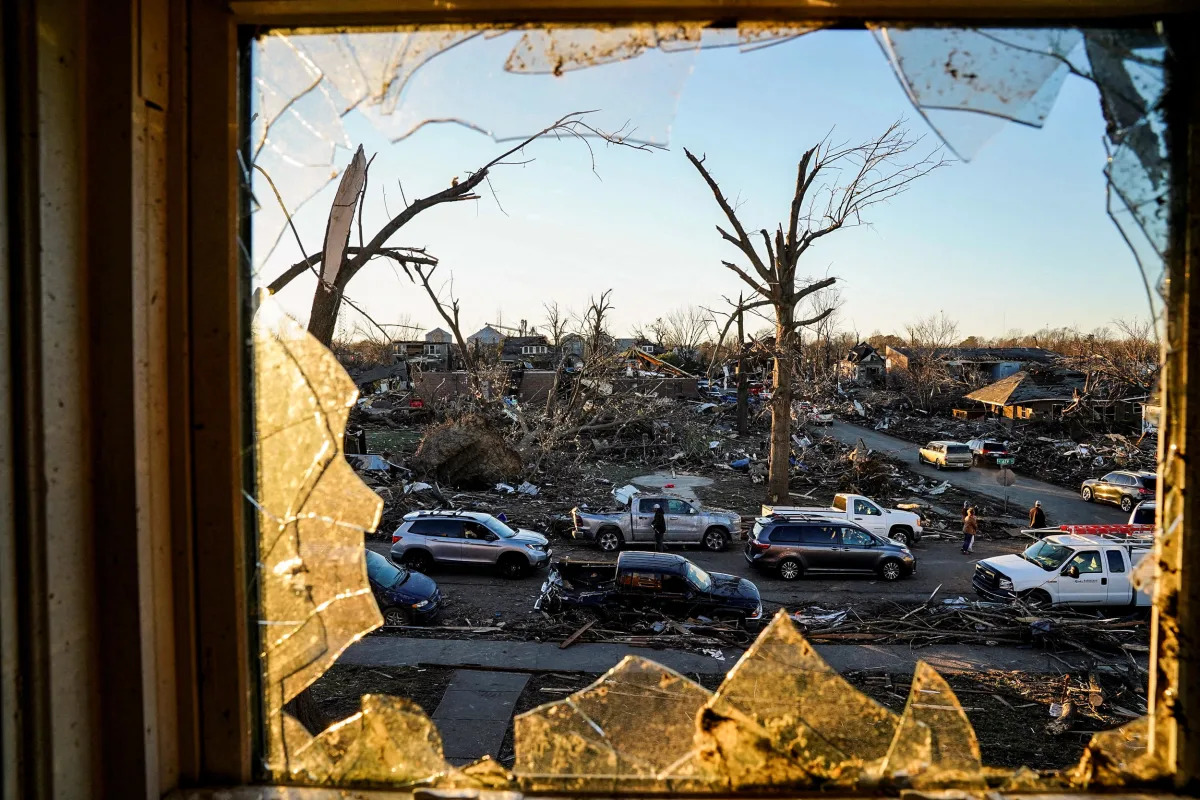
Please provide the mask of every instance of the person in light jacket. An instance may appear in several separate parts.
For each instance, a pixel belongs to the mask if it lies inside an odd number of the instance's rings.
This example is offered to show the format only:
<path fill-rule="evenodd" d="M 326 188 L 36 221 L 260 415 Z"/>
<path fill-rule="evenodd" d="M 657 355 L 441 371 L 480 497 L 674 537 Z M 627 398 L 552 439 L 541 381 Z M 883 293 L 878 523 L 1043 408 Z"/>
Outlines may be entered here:
<path fill-rule="evenodd" d="M 662 552 L 664 549 L 664 543 L 666 528 L 666 523 L 664 514 L 661 505 L 656 504 L 654 507 L 654 515 L 651 524 L 651 526 L 655 533 L 655 548 L 656 552 Z"/>
<path fill-rule="evenodd" d="M 962 554 L 971 554 L 974 542 L 978 527 L 978 523 L 975 508 L 971 506 L 963 522 L 963 537 Z"/>

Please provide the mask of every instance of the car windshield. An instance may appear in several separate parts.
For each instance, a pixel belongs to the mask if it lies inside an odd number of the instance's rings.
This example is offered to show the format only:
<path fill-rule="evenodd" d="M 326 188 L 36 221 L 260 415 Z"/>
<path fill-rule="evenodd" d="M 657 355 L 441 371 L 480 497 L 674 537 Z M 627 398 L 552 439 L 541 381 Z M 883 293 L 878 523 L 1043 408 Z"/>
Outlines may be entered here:
<path fill-rule="evenodd" d="M 969 449 L 964 445 L 947 445 L 947 453 L 960 455 L 969 453 Z"/>
<path fill-rule="evenodd" d="M 370 580 L 385 588 L 390 588 L 402 584 L 409 576 L 407 570 L 395 566 L 382 556 L 369 550 L 365 552 L 368 576 Z"/>
<path fill-rule="evenodd" d="M 708 573 L 690 562 L 688 562 L 686 568 L 686 574 L 689 582 L 697 588 L 703 591 L 710 591 L 712 584 L 712 580 Z"/>
<path fill-rule="evenodd" d="M 1141 475 L 1137 477 L 1139 482 L 1143 488 L 1152 489 L 1156 488 L 1156 476 L 1146 475 Z"/>
<path fill-rule="evenodd" d="M 495 517 L 489 517 L 484 520 L 485 526 L 502 538 L 511 538 L 517 535 L 516 531 Z"/>
<path fill-rule="evenodd" d="M 997 442 L 989 441 L 983 443 L 983 449 L 990 450 L 1004 450 L 1004 444 Z"/>
<path fill-rule="evenodd" d="M 1022 555 L 1026 560 L 1036 564 L 1047 571 L 1052 571 L 1061 565 L 1073 552 L 1069 547 L 1053 544 L 1044 540 L 1036 543 L 1027 548 Z"/>

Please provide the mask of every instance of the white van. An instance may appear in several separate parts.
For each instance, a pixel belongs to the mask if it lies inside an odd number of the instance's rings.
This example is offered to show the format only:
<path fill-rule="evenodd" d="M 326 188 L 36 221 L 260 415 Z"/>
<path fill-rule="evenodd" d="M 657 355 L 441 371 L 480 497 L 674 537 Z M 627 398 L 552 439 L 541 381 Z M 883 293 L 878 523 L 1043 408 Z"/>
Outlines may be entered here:
<path fill-rule="evenodd" d="M 1009 601 L 1016 598 L 1033 607 L 1046 607 L 1054 605 L 1087 606 L 1148 606 L 1151 602 L 1148 594 L 1135 588 L 1131 580 L 1133 568 L 1153 550 L 1153 533 L 1141 529 L 1127 532 L 1088 534 L 1058 532 L 1045 536 L 1018 555 L 1007 555 L 984 559 L 977 563 L 972 583 L 977 593 L 988 600 Z M 1110 526 L 1140 529 L 1144 526 Z"/>

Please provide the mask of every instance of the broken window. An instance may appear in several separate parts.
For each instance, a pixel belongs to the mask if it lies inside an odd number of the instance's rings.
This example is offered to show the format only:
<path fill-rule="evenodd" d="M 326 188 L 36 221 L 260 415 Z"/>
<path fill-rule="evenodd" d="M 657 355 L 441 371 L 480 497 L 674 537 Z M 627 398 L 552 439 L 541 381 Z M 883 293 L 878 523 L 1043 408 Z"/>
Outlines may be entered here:
<path fill-rule="evenodd" d="M 343 433 L 357 398 L 354 384 L 328 349 L 265 300 L 258 309 L 254 335 L 256 484 L 247 498 L 257 516 L 266 768 L 272 777 L 304 783 L 499 788 L 539 791 L 660 791 L 705 792 L 883 788 L 1029 789 L 1153 780 L 1161 766 L 1148 748 L 1145 718 L 1095 736 L 1076 769 L 1049 775 L 986 768 L 968 714 L 945 679 L 925 663 L 917 664 L 902 710 L 890 710 L 850 683 L 820 657 L 789 615 L 781 611 L 753 641 L 719 684 L 711 689 L 649 659 L 627 657 L 592 684 L 519 715 L 513 723 L 511 770 L 492 760 L 453 765 L 430 713 L 412 700 L 384 694 L 362 694 L 357 711 L 319 730 L 307 728 L 294 704 L 352 645 L 384 623 L 366 577 L 363 539 L 380 524 L 383 503 L 343 459 Z M 352 170 L 361 125 L 396 143 L 429 125 L 447 122 L 502 143 L 534 135 L 556 117 L 548 110 L 615 109 L 606 123 L 565 130 L 563 136 L 666 146 L 681 90 L 703 50 L 731 47 L 745 54 L 788 46 L 810 29 L 673 24 L 611 29 L 448 30 L 417 29 L 371 32 L 269 32 L 255 40 L 248 178 L 255 200 L 251 249 L 259 282 L 276 281 L 277 252 L 302 238 L 295 219 L 329 185 L 362 191 L 367 169 Z M 1109 212 L 1138 261 L 1150 305 L 1158 312 L 1166 228 L 1167 167 L 1162 116 L 1163 48 L 1153 31 L 879 29 L 873 32 L 913 105 L 961 159 L 970 159 L 1005 120 L 1041 127 L 1069 75 L 1096 83 L 1107 121 Z M 506 86 L 540 74 L 557 102 L 530 107 L 505 102 Z M 373 253 L 413 276 L 432 256 L 415 246 Z M 312 250 L 289 256 L 328 289 L 336 280 Z M 341 220 L 347 241 L 364 253 L 361 210 Z M 627 587 L 657 591 L 661 575 L 629 573 Z M 412 207 L 401 183 L 391 197 L 397 209 Z M 854 512 L 880 516 L 879 508 L 856 499 Z M 446 175 L 451 189 L 474 176 Z M 546 346 L 522 346 L 522 354 L 546 354 Z M 672 499 L 667 506 L 683 514 L 692 507 Z M 1017 418 L 1030 419 L 1030 408 L 1016 407 Z M 456 303 L 445 312 L 457 328 Z M 456 80 L 467 70 L 479 80 Z"/>

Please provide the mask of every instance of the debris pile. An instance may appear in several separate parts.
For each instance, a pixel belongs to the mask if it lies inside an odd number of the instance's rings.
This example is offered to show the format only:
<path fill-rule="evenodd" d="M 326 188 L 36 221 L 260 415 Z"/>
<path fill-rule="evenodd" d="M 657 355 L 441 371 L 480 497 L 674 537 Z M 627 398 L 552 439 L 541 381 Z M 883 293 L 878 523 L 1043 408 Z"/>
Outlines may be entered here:
<path fill-rule="evenodd" d="M 521 473 L 523 465 L 521 455 L 507 444 L 504 438 L 479 416 L 465 416 L 438 424 L 427 431 L 412 459 L 411 465 L 420 475 L 431 476 L 442 483 L 464 488 L 480 488 L 511 480 Z"/>
<path fill-rule="evenodd" d="M 860 617 L 852 607 L 841 612 L 812 607 L 792 616 L 812 642 L 869 642 L 877 644 L 906 644 L 916 647 L 938 644 L 1033 645 L 1052 651 L 1074 650 L 1099 657 L 1099 653 L 1125 655 L 1148 652 L 1149 626 L 1147 617 L 1141 614 L 1106 617 L 1055 608 L 1049 612 L 1030 609 L 1019 603 L 1013 605 L 969 600 L 958 596 L 935 604 L 932 600 L 897 616 L 875 615 Z"/>
<path fill-rule="evenodd" d="M 915 411 L 895 411 L 858 400 L 850 400 L 837 408 L 843 419 L 865 425 L 917 444 L 939 439 L 964 442 L 977 438 L 989 438 L 1005 443 L 1015 458 L 1014 470 L 1072 489 L 1078 489 L 1083 480 L 1115 469 L 1155 471 L 1157 463 L 1157 440 L 1151 435 L 1137 437 L 1114 433 L 1089 432 L 1075 424 L 1073 435 L 1068 436 L 1063 425 L 1009 425 L 993 420 L 965 420 Z"/>

